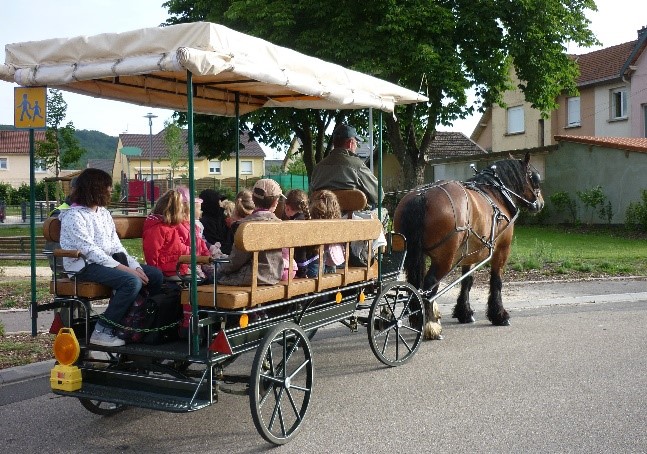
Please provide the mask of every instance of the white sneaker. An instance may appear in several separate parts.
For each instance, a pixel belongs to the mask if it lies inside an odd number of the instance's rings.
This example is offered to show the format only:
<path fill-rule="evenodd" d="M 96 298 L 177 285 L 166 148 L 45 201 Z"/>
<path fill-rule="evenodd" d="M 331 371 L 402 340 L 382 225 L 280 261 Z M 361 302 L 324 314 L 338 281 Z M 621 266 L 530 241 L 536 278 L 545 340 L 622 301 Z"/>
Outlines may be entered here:
<path fill-rule="evenodd" d="M 125 345 L 125 341 L 112 334 L 111 332 L 106 332 L 95 329 L 92 334 L 90 339 L 90 343 L 92 344 L 109 347 L 116 347 Z"/>

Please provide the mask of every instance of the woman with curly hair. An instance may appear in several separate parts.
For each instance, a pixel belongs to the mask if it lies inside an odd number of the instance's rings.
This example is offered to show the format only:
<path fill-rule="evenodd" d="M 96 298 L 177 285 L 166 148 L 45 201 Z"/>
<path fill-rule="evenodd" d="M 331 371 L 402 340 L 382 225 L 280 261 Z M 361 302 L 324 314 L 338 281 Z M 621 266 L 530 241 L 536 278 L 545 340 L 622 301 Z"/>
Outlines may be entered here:
<path fill-rule="evenodd" d="M 60 213 L 61 231 L 60 243 L 63 249 L 79 250 L 85 258 L 64 258 L 63 263 L 66 271 L 74 273 L 78 280 L 96 282 L 110 287 L 114 290 L 114 294 L 91 336 L 90 343 L 103 346 L 120 346 L 126 343 L 114 334 L 114 327 L 120 323 L 129 310 L 143 286 L 147 286 L 150 296 L 160 292 L 163 279 L 162 273 L 155 267 L 139 264 L 136 259 L 129 255 L 118 237 L 113 219 L 106 207 L 109 203 L 112 187 L 112 179 L 109 174 L 99 169 L 89 168 L 82 171 L 78 177 L 70 197 L 73 206 Z"/>

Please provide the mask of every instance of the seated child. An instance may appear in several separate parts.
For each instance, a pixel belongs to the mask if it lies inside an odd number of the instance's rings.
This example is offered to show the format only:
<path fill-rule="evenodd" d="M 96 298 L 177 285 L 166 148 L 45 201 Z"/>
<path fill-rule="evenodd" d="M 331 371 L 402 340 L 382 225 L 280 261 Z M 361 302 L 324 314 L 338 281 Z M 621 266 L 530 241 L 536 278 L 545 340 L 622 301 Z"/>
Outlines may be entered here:
<path fill-rule="evenodd" d="M 284 204 L 284 216 L 285 220 L 306 220 L 310 219 L 310 215 L 308 203 L 309 203 L 307 194 L 303 190 L 297 189 L 293 189 L 288 192 Z M 310 247 L 301 247 L 294 250 L 294 261 L 297 268 L 296 273 L 291 276 L 303 277 L 307 277 L 307 259 L 316 259 L 317 249 Z M 289 249 L 283 249 L 284 267 L 284 275 L 281 280 L 287 280 L 289 264 Z"/>
<path fill-rule="evenodd" d="M 176 266 L 180 255 L 191 255 L 190 207 L 189 209 L 188 189 L 179 187 L 175 189 L 167 191 L 156 203 L 150 215 L 146 218 L 143 228 L 142 239 L 144 256 L 147 263 L 160 269 L 165 277 L 176 276 Z M 196 233 L 196 255 L 208 256 L 210 254 L 206 244 L 200 234 L 198 226 L 194 226 Z M 182 275 L 189 274 L 189 264 L 182 264 L 179 270 Z M 197 272 L 199 277 L 204 278 L 205 276 L 200 267 Z M 201 199 L 195 198 L 196 204 L 201 203 Z"/>
<path fill-rule="evenodd" d="M 235 233 L 240 221 L 252 213 L 255 208 L 252 192 L 248 189 L 242 189 L 237 195 L 231 211 L 228 210 L 227 205 L 229 204 L 225 204 L 225 212 L 230 214 L 225 218 L 225 222 L 228 228 L 225 242 L 220 245 L 220 250 L 222 254 L 229 255 L 233 244 Z"/>
<path fill-rule="evenodd" d="M 278 184 L 272 179 L 260 179 L 255 184 L 252 192 L 255 209 L 251 214 L 238 222 L 242 224 L 248 222 L 276 221 L 280 220 L 274 214 L 280 197 L 284 197 Z M 252 273 L 252 253 L 242 251 L 233 246 L 229 258 L 230 262 L 218 264 L 217 277 L 219 284 L 247 286 L 251 285 Z M 283 261 L 281 249 L 260 252 L 258 256 L 258 264 L 257 285 L 274 285 L 280 280 L 283 269 Z"/>
<path fill-rule="evenodd" d="M 318 194 L 311 202 L 309 209 L 311 219 L 341 219 L 341 214 L 340 206 L 335 194 L 328 190 L 321 190 Z M 344 264 L 344 249 L 342 245 L 337 244 L 325 245 L 324 252 L 324 273 L 334 273 L 337 266 Z M 314 277 L 318 276 L 320 261 L 318 255 L 313 261 L 312 258 L 307 259 L 308 262 L 306 271 L 307 277 Z"/>

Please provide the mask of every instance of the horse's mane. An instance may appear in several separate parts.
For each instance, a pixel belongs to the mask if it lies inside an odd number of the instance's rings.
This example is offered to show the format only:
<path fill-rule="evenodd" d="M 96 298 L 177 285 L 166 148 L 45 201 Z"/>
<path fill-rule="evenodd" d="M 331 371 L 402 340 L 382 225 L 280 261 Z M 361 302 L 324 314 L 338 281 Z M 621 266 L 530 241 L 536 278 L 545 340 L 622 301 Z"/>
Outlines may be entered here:
<path fill-rule="evenodd" d="M 473 177 L 466 181 L 484 185 L 497 185 L 497 177 L 504 186 L 516 192 L 522 192 L 524 186 L 526 177 L 522 162 L 515 159 L 499 160 L 485 169 L 481 170 Z"/>

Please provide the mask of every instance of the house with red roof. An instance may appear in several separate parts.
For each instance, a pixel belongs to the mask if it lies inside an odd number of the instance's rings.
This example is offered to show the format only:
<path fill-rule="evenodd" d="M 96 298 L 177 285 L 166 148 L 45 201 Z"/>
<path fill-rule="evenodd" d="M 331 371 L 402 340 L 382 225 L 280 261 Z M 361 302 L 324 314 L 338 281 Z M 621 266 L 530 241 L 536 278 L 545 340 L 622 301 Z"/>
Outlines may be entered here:
<path fill-rule="evenodd" d="M 151 137 L 147 134 L 119 134 L 112 174 L 115 181 L 119 181 L 120 176 L 130 179 L 150 180 L 152 167 L 154 181 L 169 180 L 173 166 L 174 179 L 188 176 L 187 159 L 188 159 L 187 130 L 183 129 L 182 150 L 179 161 L 173 165 L 165 141 L 165 129 Z M 239 152 L 240 170 L 241 177 L 259 178 L 264 175 L 264 166 L 265 154 L 256 140 L 250 140 L 249 134 L 245 133 L 240 136 L 241 148 Z M 200 150 L 196 143 L 194 147 L 194 174 L 196 180 L 208 177 L 219 179 L 232 178 L 236 177 L 236 164 L 234 152 L 229 160 L 208 159 L 200 155 Z"/>
<path fill-rule="evenodd" d="M 577 83 L 579 94 L 572 96 L 563 93 L 558 99 L 559 108 L 550 113 L 550 117 L 544 120 L 538 111 L 525 101 L 523 93 L 518 89 L 506 92 L 504 96 L 506 107 L 492 106 L 485 111 L 470 138 L 487 150 L 495 152 L 533 148 L 554 145 L 556 135 L 571 135 L 613 137 L 647 137 L 647 51 L 647 26 L 637 31 L 638 36 L 635 40 L 584 54 L 572 56 L 579 66 L 580 73 Z M 512 74 L 513 82 L 518 85 L 519 80 Z"/>
<path fill-rule="evenodd" d="M 542 175 L 542 187 L 550 211 L 550 195 L 556 192 L 565 192 L 576 202 L 578 211 L 582 214 L 587 210 L 576 194 L 600 186 L 613 211 L 611 223 L 623 223 L 628 203 L 641 201 L 641 191 L 647 188 L 647 181 L 644 177 L 647 167 L 647 26 L 637 31 L 637 39 L 632 41 L 571 57 L 577 62 L 580 72 L 577 85 L 579 91 L 577 95 L 562 94 L 557 100 L 559 108 L 551 112 L 548 118 L 542 118 L 540 112 L 527 103 L 521 90 L 507 91 L 503 97 L 506 107 L 492 106 L 485 111 L 470 137 L 473 141 L 494 155 L 509 153 L 519 156 L 529 150 L 532 162 Z M 551 222 L 564 221 L 553 209 L 549 218 Z M 591 219 L 595 223 L 605 222 L 601 219 Z M 512 75 L 516 87 L 519 80 Z"/>
<path fill-rule="evenodd" d="M 0 182 L 7 183 L 16 188 L 24 183 L 28 184 L 30 180 L 30 155 L 29 130 L 4 129 L 0 129 Z M 44 167 L 41 162 L 37 159 L 35 169 L 35 175 L 36 181 L 40 181 L 44 178 L 54 176 L 53 172 Z M 34 147 L 36 142 L 45 140 L 45 131 L 34 131 Z"/>

